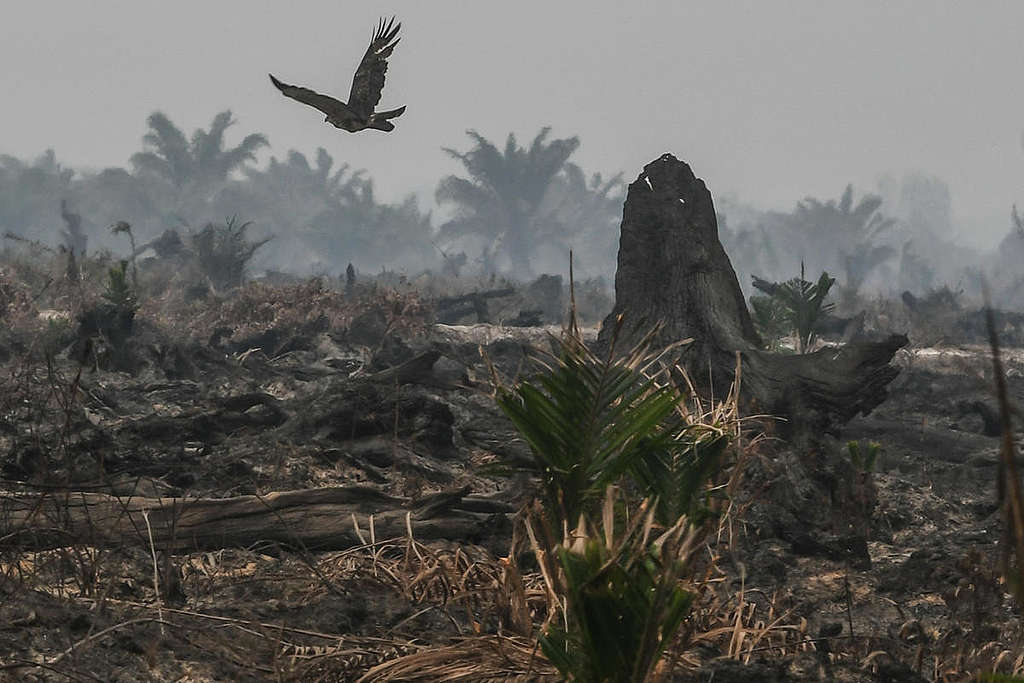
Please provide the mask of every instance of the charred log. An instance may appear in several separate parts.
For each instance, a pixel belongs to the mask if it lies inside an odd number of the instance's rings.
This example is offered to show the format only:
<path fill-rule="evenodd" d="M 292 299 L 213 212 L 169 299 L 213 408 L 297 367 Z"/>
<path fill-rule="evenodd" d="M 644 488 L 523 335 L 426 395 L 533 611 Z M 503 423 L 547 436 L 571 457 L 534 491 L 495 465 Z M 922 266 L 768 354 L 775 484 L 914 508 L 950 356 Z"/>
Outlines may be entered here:
<path fill-rule="evenodd" d="M 445 324 L 453 324 L 466 315 L 475 314 L 478 323 L 491 323 L 490 316 L 487 303 L 489 299 L 506 297 L 515 294 L 515 289 L 509 287 L 470 293 L 464 295 L 449 297 L 443 297 L 437 300 L 436 305 L 438 321 Z"/>
<path fill-rule="evenodd" d="M 439 494 L 417 501 L 391 496 L 369 487 L 351 486 L 290 491 L 219 499 L 120 497 L 106 494 L 81 492 L 0 495 L 0 546 L 36 550 L 73 545 L 108 547 L 134 543 L 148 546 L 150 530 L 155 548 L 171 552 L 251 546 L 262 541 L 311 550 L 338 550 L 361 545 L 368 536 L 372 517 L 375 537 L 380 540 L 406 536 L 410 527 L 416 539 L 426 541 L 441 539 L 475 543 L 507 525 L 506 513 L 513 511 L 509 505 L 480 496 L 469 496 L 465 489 Z"/>

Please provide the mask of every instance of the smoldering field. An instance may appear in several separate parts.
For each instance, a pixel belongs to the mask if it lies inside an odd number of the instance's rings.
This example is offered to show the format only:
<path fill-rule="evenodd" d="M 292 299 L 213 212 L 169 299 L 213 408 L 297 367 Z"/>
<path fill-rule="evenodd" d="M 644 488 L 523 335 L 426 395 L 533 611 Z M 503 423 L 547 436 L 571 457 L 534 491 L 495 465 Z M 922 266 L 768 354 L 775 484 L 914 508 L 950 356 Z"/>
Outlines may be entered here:
<path fill-rule="evenodd" d="M 382 201 L 371 176 L 324 151 L 281 153 L 224 111 L 190 136 L 160 112 L 148 117 L 140 149 L 125 167 L 83 172 L 63 165 L 53 151 L 32 159 L 0 158 L 0 362 L 0 466 L 5 488 L 0 587 L 0 661 L 11 680 L 439 680 L 558 680 L 558 673 L 536 644 L 558 608 L 517 514 L 539 491 L 538 477 L 506 471 L 531 461 L 534 452 L 494 401 L 495 382 L 509 384 L 533 371 L 523 348 L 548 345 L 569 321 L 570 298 L 588 344 L 611 307 L 625 191 L 638 169 L 599 174 L 573 163 L 583 141 L 544 129 L 529 139 L 490 140 L 474 133 L 439 152 L 462 170 L 438 179 L 434 196 Z M 1024 401 L 1021 300 L 1024 228 L 1009 205 L 1000 241 L 984 249 L 965 246 L 950 187 L 934 175 L 910 173 L 869 188 L 837 187 L 834 197 L 793 198 L 790 211 L 763 210 L 735 198 L 715 199 L 719 234 L 767 352 L 786 356 L 907 332 L 887 399 L 871 412 L 814 439 L 787 440 L 770 417 L 744 422 L 711 492 L 735 481 L 685 585 L 696 605 L 657 673 L 673 680 L 968 680 L 982 672 L 1019 675 L 1024 669 L 1017 605 L 1000 567 L 1005 526 L 997 500 L 1000 425 L 982 305 L 986 286 L 995 307 L 1012 402 Z M 203 516 L 228 498 L 238 514 Z M 779 287 L 808 295 L 797 302 L 771 293 Z M 795 313 L 823 293 L 807 317 Z"/>

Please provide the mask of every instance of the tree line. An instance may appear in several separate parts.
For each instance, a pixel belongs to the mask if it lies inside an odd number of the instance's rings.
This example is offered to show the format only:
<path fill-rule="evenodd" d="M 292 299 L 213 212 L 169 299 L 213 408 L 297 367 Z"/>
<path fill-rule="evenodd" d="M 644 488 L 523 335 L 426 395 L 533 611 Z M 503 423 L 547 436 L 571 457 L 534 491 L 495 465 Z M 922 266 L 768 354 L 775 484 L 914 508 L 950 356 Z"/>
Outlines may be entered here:
<path fill-rule="evenodd" d="M 626 186 L 622 175 L 588 174 L 571 159 L 581 145 L 579 137 L 556 138 L 544 127 L 524 146 L 510 133 L 501 145 L 470 129 L 467 148 L 444 147 L 440 151 L 462 164 L 462 173 L 439 179 L 433 199 L 441 219 L 412 194 L 395 203 L 377 198 L 373 178 L 365 171 L 336 160 L 322 147 L 311 157 L 295 149 L 258 167 L 256 155 L 270 146 L 266 135 L 250 133 L 230 145 L 226 136 L 236 119 L 226 110 L 188 136 L 161 111 L 149 115 L 141 150 L 131 156 L 127 167 L 83 173 L 62 165 L 50 149 L 32 162 L 0 155 L 0 233 L 62 245 L 70 235 L 60 233 L 67 211 L 81 216 L 81 231 L 66 248 L 119 249 L 107 227 L 124 220 L 143 243 L 171 229 L 197 234 L 209 224 L 233 217 L 249 224 L 253 239 L 273 238 L 269 247 L 259 252 L 254 266 L 303 274 L 339 273 L 351 262 L 362 271 L 385 269 L 416 273 L 426 270 L 508 276 L 520 279 L 565 270 L 569 249 L 575 252 L 577 270 L 583 277 L 613 276 Z M 811 274 L 826 271 L 836 278 L 838 302 L 853 305 L 863 292 L 924 291 L 948 283 L 970 287 L 988 265 L 985 256 L 954 246 L 950 192 L 940 179 L 913 172 L 898 182 L 889 179 L 879 185 L 879 193 L 856 194 L 850 185 L 835 199 L 804 198 L 789 212 L 757 210 L 730 198 L 718 201 L 720 236 L 748 294 L 752 275 L 782 282 L 795 276 L 803 263 Z M 1019 231 L 1012 231 L 1000 254 L 1018 253 Z M 1006 278 L 1014 293 L 1021 289 L 1013 267 L 1005 266 Z"/>
<path fill-rule="evenodd" d="M 417 271 L 439 267 L 455 273 L 467 269 L 526 278 L 553 266 L 551 252 L 563 268 L 569 249 L 575 249 L 584 268 L 595 274 L 613 269 L 624 188 L 620 176 L 588 175 L 569 159 L 581 144 L 577 137 L 554 139 L 545 127 L 524 147 L 510 134 L 501 148 L 473 130 L 468 132 L 472 146 L 464 151 L 444 147 L 444 152 L 461 162 L 465 173 L 441 178 L 434 199 L 451 217 L 438 223 L 413 194 L 398 202 L 381 201 L 367 172 L 336 161 L 323 147 L 312 158 L 294 149 L 257 167 L 257 154 L 270 146 L 263 134 L 249 133 L 236 144 L 228 144 L 226 133 L 236 123 L 230 111 L 223 111 L 189 137 L 161 111 L 149 115 L 142 150 L 131 156 L 129 166 L 85 174 L 60 164 L 51 149 L 32 162 L 0 155 L 0 232 L 43 242 L 61 242 L 62 204 L 81 217 L 85 244 L 63 245 L 69 248 L 117 248 L 107 228 L 121 220 L 130 224 L 141 241 L 150 240 L 170 229 L 195 233 L 208 224 L 234 216 L 251 223 L 253 236 L 273 236 L 273 247 L 263 251 L 264 266 L 305 274 L 341 271 L 350 261 L 366 271 L 382 268 Z"/>

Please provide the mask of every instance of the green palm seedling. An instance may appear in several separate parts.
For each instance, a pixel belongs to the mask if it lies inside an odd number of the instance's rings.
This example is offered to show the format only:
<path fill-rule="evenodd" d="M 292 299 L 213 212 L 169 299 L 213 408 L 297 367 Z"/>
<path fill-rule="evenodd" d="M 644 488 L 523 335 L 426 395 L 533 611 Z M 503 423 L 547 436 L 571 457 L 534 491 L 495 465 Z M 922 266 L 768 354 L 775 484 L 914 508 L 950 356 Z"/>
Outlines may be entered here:
<path fill-rule="evenodd" d="M 567 680 L 590 683 L 609 682 L 641 683 L 657 679 L 657 663 L 691 608 L 694 596 L 679 586 L 701 535 L 684 516 L 655 538 L 655 507 L 645 500 L 625 532 L 616 537 L 613 494 L 609 490 L 601 533 L 590 533 L 585 522 L 578 527 L 569 543 L 558 548 L 568 610 L 566 626 L 551 626 L 539 640 L 545 655 Z"/>
<path fill-rule="evenodd" d="M 817 283 L 813 283 L 804 279 L 804 269 L 801 263 L 801 276 L 780 284 L 773 295 L 780 300 L 786 309 L 788 322 L 797 335 L 797 353 L 807 353 L 816 338 L 816 330 L 823 317 L 834 309 L 834 303 L 824 303 L 835 281 L 826 271 L 822 273 Z"/>
<path fill-rule="evenodd" d="M 125 234 L 128 236 L 131 248 L 130 260 L 132 267 L 132 284 L 134 289 L 138 291 L 138 276 L 136 258 L 138 252 L 133 231 L 131 225 L 125 221 L 118 221 L 109 227 L 113 234 Z"/>
<path fill-rule="evenodd" d="M 852 464 L 858 472 L 867 473 L 874 471 L 878 456 L 881 450 L 881 444 L 874 442 L 868 442 L 866 448 L 862 448 L 860 441 L 850 441 L 847 444 L 847 450 Z"/>
<path fill-rule="evenodd" d="M 598 355 L 586 347 L 578 330 L 572 327 L 556 344 L 555 352 L 534 351 L 541 371 L 509 388 L 498 385 L 497 401 L 531 448 L 533 459 L 526 468 L 541 479 L 545 509 L 558 527 L 575 524 L 581 514 L 589 515 L 602 498 L 607 487 L 620 479 L 647 450 L 670 451 L 676 434 L 666 427 L 683 397 L 674 387 L 657 382 L 662 373 L 653 369 L 671 348 L 658 351 L 651 350 L 656 329 L 623 356 L 616 356 L 614 340 L 606 354 Z"/>
<path fill-rule="evenodd" d="M 628 472 L 644 494 L 654 500 L 656 520 L 662 527 L 670 527 L 684 516 L 694 521 L 707 521 L 705 502 L 708 484 L 714 483 L 726 453 L 733 444 L 739 428 L 738 397 L 740 369 L 737 365 L 735 381 L 724 401 L 702 402 L 684 369 L 676 367 L 674 376 L 684 382 L 689 390 L 688 400 L 677 402 L 675 416 L 665 425 L 664 434 L 671 434 L 671 439 L 663 440 L 642 451 Z"/>
<path fill-rule="evenodd" d="M 663 447 L 646 449 L 631 467 L 630 473 L 646 494 L 654 497 L 656 520 L 660 525 L 669 526 L 683 516 L 689 516 L 692 520 L 699 516 L 704 489 L 718 471 L 725 454 L 733 442 L 732 434 L 721 425 L 713 423 L 694 422 L 681 426 L 676 433 L 675 438 Z"/>
<path fill-rule="evenodd" d="M 599 355 L 586 347 L 572 315 L 569 330 L 554 343 L 553 352 L 535 351 L 539 371 L 509 387 L 498 385 L 497 400 L 530 447 L 533 456 L 526 468 L 541 480 L 540 514 L 527 516 L 526 529 L 547 587 L 550 614 L 539 643 L 546 657 L 569 681 L 645 683 L 659 678 L 662 655 L 690 611 L 694 597 L 682 583 L 693 566 L 694 553 L 710 527 L 710 518 L 700 506 L 708 483 L 714 479 L 733 436 L 735 393 L 724 403 L 707 411 L 673 382 L 662 359 L 678 345 L 656 351 L 657 327 L 633 348 L 620 356 L 615 349 L 623 323 L 620 317 L 607 352 Z M 626 495 L 616 501 L 616 483 L 621 481 L 625 492 L 641 491 L 642 503 Z"/>
<path fill-rule="evenodd" d="M 122 260 L 119 264 L 108 269 L 106 286 L 101 296 L 105 301 L 101 304 L 82 311 L 78 317 L 80 327 L 79 334 L 84 337 L 103 337 L 115 347 L 119 347 L 132 334 L 135 316 L 139 306 L 137 297 L 127 278 L 127 260 Z"/>
<path fill-rule="evenodd" d="M 138 307 L 137 299 L 134 291 L 127 279 L 126 272 L 128 261 L 123 259 L 118 265 L 109 268 L 107 282 L 102 297 L 113 306 L 116 311 L 123 315 L 129 315 L 133 316 Z"/>
<path fill-rule="evenodd" d="M 780 351 L 782 347 L 781 342 L 783 337 L 789 332 L 787 311 L 782 302 L 775 296 L 756 295 L 750 297 L 751 317 L 760 336 L 764 340 L 769 351 L 776 352 Z"/>
<path fill-rule="evenodd" d="M 236 217 L 231 217 L 221 224 L 210 223 L 191 238 L 200 270 L 217 290 L 224 291 L 244 284 L 246 268 L 256 251 L 272 239 L 272 236 L 252 241 L 246 233 L 252 222 L 239 222 Z"/>

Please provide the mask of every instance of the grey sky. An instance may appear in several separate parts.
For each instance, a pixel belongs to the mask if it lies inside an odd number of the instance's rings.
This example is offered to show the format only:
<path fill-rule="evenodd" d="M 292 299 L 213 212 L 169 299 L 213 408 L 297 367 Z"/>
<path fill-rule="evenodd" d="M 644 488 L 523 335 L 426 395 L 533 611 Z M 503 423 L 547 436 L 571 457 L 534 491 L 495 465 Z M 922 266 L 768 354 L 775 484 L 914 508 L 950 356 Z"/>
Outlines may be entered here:
<path fill-rule="evenodd" d="M 557 136 L 580 135 L 583 145 L 574 159 L 588 171 L 622 171 L 632 179 L 643 164 L 668 150 L 689 161 L 717 195 L 729 193 L 761 206 L 787 208 L 804 196 L 837 197 L 847 182 L 872 190 L 879 175 L 920 168 L 950 182 L 956 214 L 1000 237 L 1006 231 L 1010 204 L 1024 201 L 1024 92 L 1021 29 L 1024 24 L 1024 2 L 654 2 L 521 0 L 510 2 L 426 0 L 360 4 L 338 0 L 284 2 L 103 0 L 46 3 L 5 0 L 0 30 L 0 151 L 29 158 L 52 146 L 62 162 L 76 166 L 123 166 L 141 143 L 147 114 L 160 108 L 189 133 L 229 107 L 239 121 L 231 136 L 260 131 L 269 136 L 274 154 L 325 147 L 337 159 L 368 170 L 385 198 L 413 191 L 430 195 L 438 176 L 456 169 L 439 147 L 467 148 L 467 127 L 499 142 L 512 130 L 526 143 L 544 124 Z M 344 95 L 379 15 L 395 13 L 403 21 L 402 40 L 392 59 L 381 106 L 409 105 L 395 132 L 348 134 L 324 124 L 316 112 L 279 95 L 266 79 L 268 70 L 284 80 Z"/>

